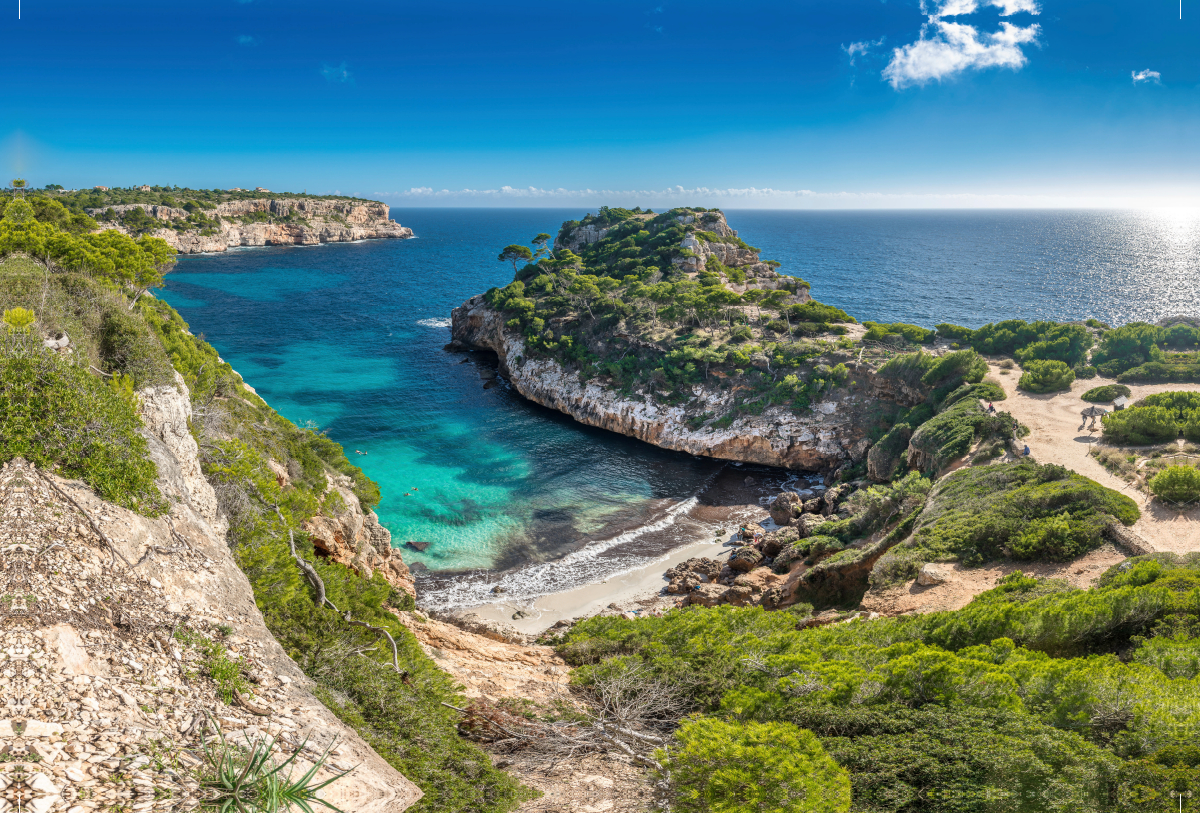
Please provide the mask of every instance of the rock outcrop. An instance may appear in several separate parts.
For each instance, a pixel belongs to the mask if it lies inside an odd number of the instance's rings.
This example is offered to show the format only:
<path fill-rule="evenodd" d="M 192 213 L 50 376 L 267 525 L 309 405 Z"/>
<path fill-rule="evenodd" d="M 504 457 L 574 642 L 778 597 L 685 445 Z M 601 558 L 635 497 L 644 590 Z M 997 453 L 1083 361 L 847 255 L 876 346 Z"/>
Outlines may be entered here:
<path fill-rule="evenodd" d="M 196 808 L 205 792 L 195 778 L 204 739 L 218 729 L 227 741 L 245 747 L 261 738 L 274 738 L 277 761 L 294 753 L 299 774 L 315 763 L 326 746 L 334 749 L 318 781 L 352 769 L 353 775 L 326 788 L 321 796 L 347 813 L 391 813 L 409 808 L 422 792 L 387 763 L 315 697 L 311 683 L 270 634 L 255 603 L 251 586 L 229 553 L 213 490 L 200 474 L 195 442 L 187 432 L 188 400 L 182 383 L 139 392 L 145 431 L 170 513 L 151 519 L 102 500 L 80 482 L 63 480 L 18 458 L 0 468 L 0 634 L 0 740 L 5 756 L 5 795 L 37 813 L 68 809 L 78 813 L 117 808 L 164 812 Z M 215 652 L 248 677 L 246 685 L 218 683 Z"/>
<path fill-rule="evenodd" d="M 346 475 L 327 476 L 328 482 L 326 494 L 337 494 L 332 504 L 340 506 L 331 512 L 333 516 L 318 515 L 306 521 L 302 527 L 309 535 L 317 552 L 351 568 L 369 580 L 377 570 L 394 587 L 404 591 L 415 598 L 414 580 L 400 553 L 391 547 L 391 533 L 379 523 L 377 515 L 372 511 L 364 511 L 352 488 L 352 480 Z"/>
<path fill-rule="evenodd" d="M 362 240 L 413 237 L 413 231 L 389 219 L 390 208 L 381 202 L 298 198 L 264 199 L 230 201 L 219 204 L 213 209 L 198 210 L 207 218 L 217 222 L 218 228 L 188 228 L 179 230 L 165 226 L 149 233 L 166 241 L 182 254 L 221 252 L 235 246 L 305 245 Z M 87 210 L 90 215 L 101 217 L 110 207 L 119 217 L 134 208 L 142 208 L 150 217 L 169 223 L 185 221 L 190 213 L 184 209 L 147 204 L 127 204 Z M 103 222 L 101 227 L 127 231 L 120 224 Z"/>
<path fill-rule="evenodd" d="M 695 414 L 724 411 L 732 406 L 734 394 L 715 385 L 697 385 L 692 391 L 693 398 L 686 406 L 663 405 L 648 393 L 625 396 L 606 388 L 597 380 L 581 383 L 577 374 L 548 358 L 527 358 L 522 335 L 506 327 L 504 315 L 488 306 L 480 295 L 452 311 L 452 336 L 459 346 L 487 350 L 498 355 L 500 372 L 518 393 L 532 401 L 567 414 L 582 423 L 620 433 L 662 447 L 701 456 L 808 471 L 832 471 L 848 463 L 862 461 L 870 445 L 867 426 L 860 413 L 868 408 L 872 399 L 869 394 L 827 395 L 802 416 L 787 407 L 773 406 L 756 415 L 738 416 L 728 428 L 693 427 L 688 423 Z M 866 374 L 859 377 L 865 385 L 870 378 Z"/>

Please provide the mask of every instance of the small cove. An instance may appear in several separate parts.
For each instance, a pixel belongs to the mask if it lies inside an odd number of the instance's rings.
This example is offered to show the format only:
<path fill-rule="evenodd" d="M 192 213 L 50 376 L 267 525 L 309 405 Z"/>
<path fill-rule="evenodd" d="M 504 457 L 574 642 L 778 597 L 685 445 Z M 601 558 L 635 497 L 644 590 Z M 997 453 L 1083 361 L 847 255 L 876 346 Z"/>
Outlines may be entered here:
<path fill-rule="evenodd" d="M 432 605 L 447 606 L 479 602 L 498 581 L 513 596 L 532 596 L 595 580 L 659 557 L 671 548 L 713 531 L 714 523 L 696 520 L 689 501 L 712 508 L 750 471 L 663 450 L 587 426 L 525 401 L 504 385 L 483 389 L 491 374 L 485 360 L 445 352 L 449 311 L 470 296 L 511 280 L 511 267 L 494 259 L 500 248 L 583 215 L 583 210 L 424 210 L 392 210 L 419 238 L 299 248 L 255 248 L 181 259 L 163 294 L 278 411 L 299 424 L 310 422 L 328 432 L 384 491 L 379 514 L 399 545 L 409 538 L 429 542 L 427 551 L 404 550 L 405 560 L 429 568 L 421 586 Z M 1115 212 L 731 212 L 728 219 L 747 241 L 813 284 L 814 295 L 861 318 L 931 325 L 944 320 L 972 326 L 1003 318 L 1099 318 L 1115 323 L 1179 313 L 1200 314 L 1200 233 L 1194 220 Z M 781 485 L 787 473 L 756 470 L 764 491 Z"/>

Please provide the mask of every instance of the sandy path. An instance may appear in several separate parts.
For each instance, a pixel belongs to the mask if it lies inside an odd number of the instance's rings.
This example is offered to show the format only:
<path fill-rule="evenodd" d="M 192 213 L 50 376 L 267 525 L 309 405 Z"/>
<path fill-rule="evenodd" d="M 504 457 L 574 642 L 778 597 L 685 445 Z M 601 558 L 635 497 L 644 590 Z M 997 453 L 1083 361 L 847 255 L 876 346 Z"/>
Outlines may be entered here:
<path fill-rule="evenodd" d="M 1117 382 L 1110 379 L 1098 378 L 1074 381 L 1070 392 L 1051 394 L 1029 394 L 1015 388 L 1021 374 L 1018 368 L 1006 371 L 993 364 L 990 368 L 990 377 L 1001 384 L 1007 395 L 1007 400 L 997 405 L 997 409 L 1009 412 L 1032 431 L 1025 440 L 1035 461 L 1060 464 L 1134 499 L 1143 513 L 1133 529 L 1157 550 L 1181 553 L 1200 549 L 1200 509 L 1182 512 L 1149 502 L 1148 495 L 1109 473 L 1088 451 L 1101 440 L 1099 431 L 1089 433 L 1082 425 L 1081 411 L 1092 405 L 1082 400 L 1081 395 L 1092 388 Z M 1153 384 L 1149 385 L 1129 385 L 1132 391 L 1131 402 L 1155 393 L 1169 391 L 1200 391 L 1199 384 Z"/>

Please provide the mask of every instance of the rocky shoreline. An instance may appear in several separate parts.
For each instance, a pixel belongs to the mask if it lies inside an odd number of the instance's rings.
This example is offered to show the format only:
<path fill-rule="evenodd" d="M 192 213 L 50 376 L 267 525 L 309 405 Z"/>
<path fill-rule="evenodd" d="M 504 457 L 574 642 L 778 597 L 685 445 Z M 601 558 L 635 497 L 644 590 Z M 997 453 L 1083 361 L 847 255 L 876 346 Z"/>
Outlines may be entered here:
<path fill-rule="evenodd" d="M 481 350 L 496 354 L 500 373 L 526 399 L 569 415 L 578 422 L 626 435 L 660 447 L 704 457 L 804 471 L 830 471 L 864 460 L 871 443 L 858 414 L 871 403 L 869 372 L 863 378 L 864 391 L 826 396 L 803 416 L 783 407 L 770 407 L 761 414 L 740 416 L 726 429 L 707 427 L 693 429 L 688 422 L 696 412 L 720 410 L 735 396 L 716 385 L 695 385 L 690 404 L 672 406 L 661 403 L 650 392 L 624 396 L 595 381 L 581 382 L 578 375 L 551 358 L 529 358 L 521 335 L 506 326 L 504 314 L 492 308 L 478 295 L 452 311 L 452 350 Z"/>
<path fill-rule="evenodd" d="M 162 221 L 165 226 L 148 232 L 151 236 L 163 239 L 181 254 L 211 253 L 224 252 L 230 248 L 276 245 L 308 246 L 331 243 L 378 239 L 406 239 L 414 237 L 412 230 L 390 219 L 390 208 L 384 203 L 372 201 L 327 200 L 303 198 L 264 198 L 223 202 L 210 209 L 197 209 L 217 227 L 176 229 L 167 225 L 186 221 L 194 212 L 187 209 L 148 204 L 128 204 L 86 210 L 93 217 L 103 219 L 110 213 L 120 219 L 132 209 L 142 209 L 149 217 Z M 127 229 L 117 221 L 104 223 L 104 227 L 128 233 Z"/>

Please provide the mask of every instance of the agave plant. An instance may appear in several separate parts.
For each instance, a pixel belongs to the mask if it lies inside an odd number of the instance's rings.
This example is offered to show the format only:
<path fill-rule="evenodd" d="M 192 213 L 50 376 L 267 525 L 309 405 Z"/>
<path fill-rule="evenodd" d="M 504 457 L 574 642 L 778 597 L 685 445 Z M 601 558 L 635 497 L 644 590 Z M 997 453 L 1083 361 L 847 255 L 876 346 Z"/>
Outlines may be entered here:
<path fill-rule="evenodd" d="M 206 792 L 205 806 L 223 813 L 281 813 L 297 808 L 304 813 L 314 813 L 314 803 L 338 813 L 342 813 L 336 806 L 316 796 L 318 792 L 346 775 L 347 771 L 320 782 L 313 779 L 328 760 L 333 743 L 325 750 L 308 770 L 298 777 L 294 776 L 294 762 L 307 743 L 307 738 L 286 761 L 278 763 L 271 757 L 275 739 L 258 739 L 245 749 L 226 741 L 218 729 L 217 738 L 205 745 L 204 754 L 209 767 L 200 783 Z"/>

